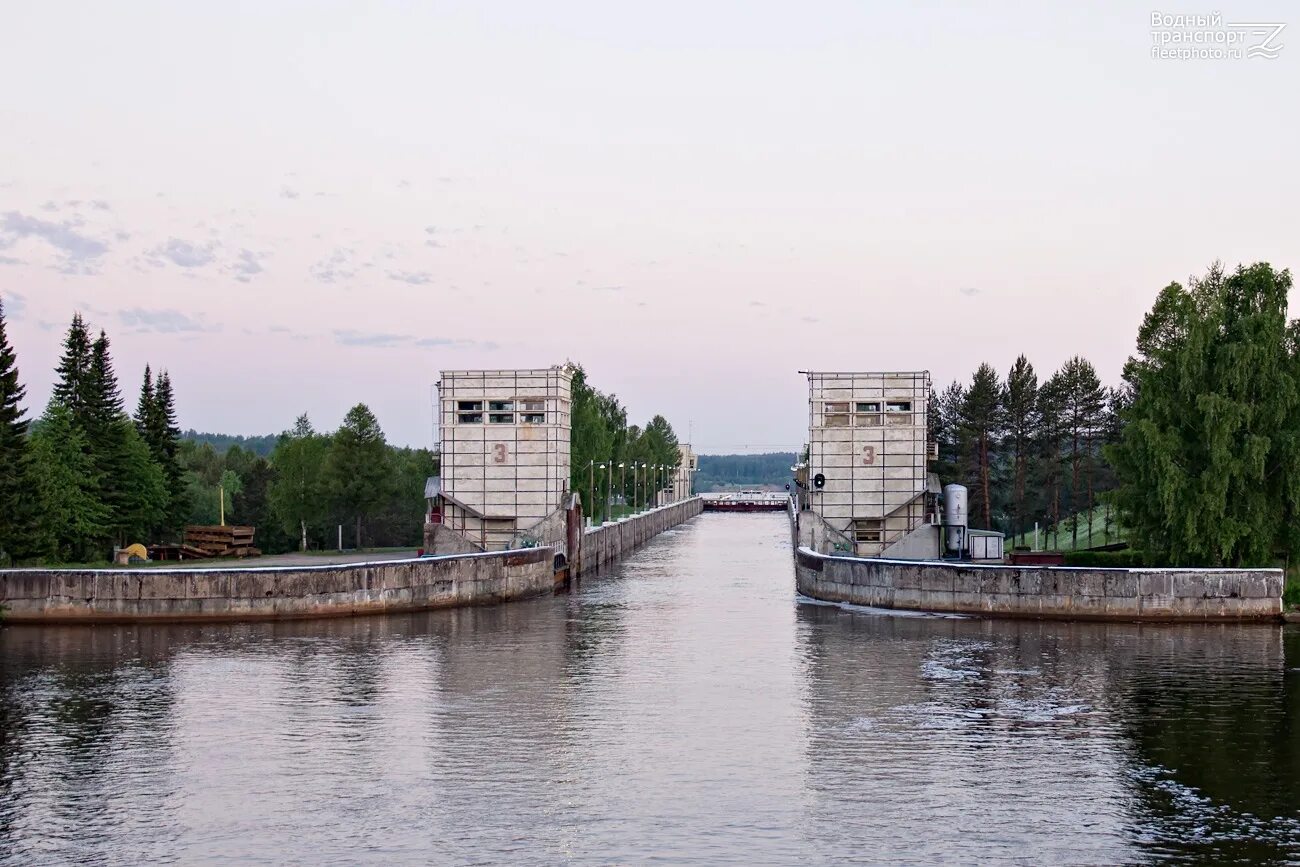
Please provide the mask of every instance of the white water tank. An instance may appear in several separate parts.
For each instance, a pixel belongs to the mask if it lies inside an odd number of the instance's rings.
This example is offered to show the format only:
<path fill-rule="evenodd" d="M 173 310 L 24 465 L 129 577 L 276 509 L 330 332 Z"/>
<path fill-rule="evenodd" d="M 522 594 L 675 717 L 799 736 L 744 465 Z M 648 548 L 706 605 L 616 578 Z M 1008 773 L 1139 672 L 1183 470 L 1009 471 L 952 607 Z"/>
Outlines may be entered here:
<path fill-rule="evenodd" d="M 951 551 L 960 552 L 964 546 L 964 538 L 967 525 L 967 488 L 957 484 L 949 484 L 943 488 L 943 510 L 944 518 L 943 522 L 946 527 L 947 548 Z"/>

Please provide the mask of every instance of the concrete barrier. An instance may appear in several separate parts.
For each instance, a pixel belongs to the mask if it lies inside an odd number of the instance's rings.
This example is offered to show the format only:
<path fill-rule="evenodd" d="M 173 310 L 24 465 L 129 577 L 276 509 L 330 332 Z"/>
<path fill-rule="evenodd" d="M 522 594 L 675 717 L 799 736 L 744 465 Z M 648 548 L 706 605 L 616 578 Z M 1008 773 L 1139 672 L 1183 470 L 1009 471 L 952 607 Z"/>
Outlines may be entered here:
<path fill-rule="evenodd" d="M 579 575 L 586 574 L 634 550 L 653 537 L 698 515 L 703 511 L 703 498 L 695 496 L 684 500 L 657 508 L 620 520 L 589 529 L 583 534 L 578 570 Z"/>
<path fill-rule="evenodd" d="M 885 608 L 995 616 L 1103 620 L 1206 621 L 1277 620 L 1282 614 L 1283 571 L 1276 569 L 1111 569 L 1076 567 L 1014 566 L 876 559 L 821 555 L 807 548 L 795 549 L 797 591 L 815 599 Z"/>
<path fill-rule="evenodd" d="M 552 592 L 554 584 L 553 551 L 550 547 L 499 552 L 331 565 L 280 567 L 222 567 L 187 569 L 0 570 L 0 618 L 5 621 L 84 622 L 194 621 L 322 617 L 394 612 L 499 602 Z"/>

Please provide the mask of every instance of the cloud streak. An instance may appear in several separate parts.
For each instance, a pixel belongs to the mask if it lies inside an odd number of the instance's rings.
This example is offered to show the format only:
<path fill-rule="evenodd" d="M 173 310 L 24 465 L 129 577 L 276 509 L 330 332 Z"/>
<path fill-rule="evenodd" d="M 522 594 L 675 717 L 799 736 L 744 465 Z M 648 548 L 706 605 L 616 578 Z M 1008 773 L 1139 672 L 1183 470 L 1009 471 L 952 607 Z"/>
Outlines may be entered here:
<path fill-rule="evenodd" d="M 174 309 L 154 309 L 132 308 L 117 312 L 121 323 L 137 332 L 172 333 L 193 333 L 219 331 L 219 326 L 209 326 L 197 319 Z"/>
<path fill-rule="evenodd" d="M 173 237 L 149 252 L 150 260 L 157 266 L 161 267 L 165 261 L 186 269 L 195 269 L 211 264 L 215 259 L 215 245 L 211 243 L 206 244 L 190 242 Z"/>
<path fill-rule="evenodd" d="M 57 222 L 44 220 L 15 211 L 8 211 L 0 219 L 0 249 L 11 247 L 21 239 L 34 238 L 42 240 L 57 251 L 61 258 L 59 269 L 65 273 L 80 274 L 94 273 L 99 259 L 108 251 L 108 244 L 80 231 L 82 223 L 79 219 Z"/>
<path fill-rule="evenodd" d="M 476 348 L 486 350 L 494 350 L 500 347 L 495 342 L 437 337 L 433 336 L 419 337 L 413 335 L 387 332 L 364 332 L 351 329 L 338 329 L 333 332 L 334 339 L 337 344 L 350 347 L 393 348 L 410 347 L 422 349 L 438 348 L 453 349 Z"/>

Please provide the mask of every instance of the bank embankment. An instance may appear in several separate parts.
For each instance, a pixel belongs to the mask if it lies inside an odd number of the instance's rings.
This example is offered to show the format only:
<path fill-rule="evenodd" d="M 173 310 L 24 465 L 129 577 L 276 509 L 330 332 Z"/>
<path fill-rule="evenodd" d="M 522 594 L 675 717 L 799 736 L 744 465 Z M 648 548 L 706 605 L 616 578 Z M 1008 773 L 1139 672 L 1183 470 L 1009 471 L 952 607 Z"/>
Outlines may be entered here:
<path fill-rule="evenodd" d="M 992 565 L 930 561 L 906 561 L 822 555 L 803 547 L 795 550 L 796 585 L 801 594 L 820 600 L 883 608 L 990 616 L 1094 620 L 1186 621 L 1277 621 L 1282 615 L 1283 572 L 1276 569 L 1134 569 Z"/>

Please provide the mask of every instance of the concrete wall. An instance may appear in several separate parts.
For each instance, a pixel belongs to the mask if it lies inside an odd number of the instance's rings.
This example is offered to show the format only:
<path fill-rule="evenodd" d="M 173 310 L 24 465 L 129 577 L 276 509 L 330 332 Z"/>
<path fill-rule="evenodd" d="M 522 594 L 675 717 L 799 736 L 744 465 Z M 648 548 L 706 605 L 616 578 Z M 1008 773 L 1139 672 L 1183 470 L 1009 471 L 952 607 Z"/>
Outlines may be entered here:
<path fill-rule="evenodd" d="M 353 564 L 299 567 L 180 569 L 82 570 L 0 570 L 0 603 L 5 621 L 114 621 L 265 619 L 342 616 L 500 602 L 551 592 L 554 586 L 553 551 L 547 547 L 517 551 Z"/>
<path fill-rule="evenodd" d="M 1108 569 L 962 564 L 825 556 L 801 547 L 795 553 L 798 592 L 813 598 L 878 607 L 926 611 L 1037 618 L 1206 621 L 1276 619 L 1282 614 L 1283 573 L 1277 569 Z"/>
<path fill-rule="evenodd" d="M 665 530 L 676 526 L 700 514 L 703 510 L 703 498 L 696 496 L 683 501 L 653 509 L 631 517 L 587 530 L 582 539 L 582 548 L 577 566 L 578 575 L 586 574 L 630 552 Z"/>

